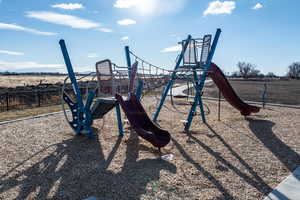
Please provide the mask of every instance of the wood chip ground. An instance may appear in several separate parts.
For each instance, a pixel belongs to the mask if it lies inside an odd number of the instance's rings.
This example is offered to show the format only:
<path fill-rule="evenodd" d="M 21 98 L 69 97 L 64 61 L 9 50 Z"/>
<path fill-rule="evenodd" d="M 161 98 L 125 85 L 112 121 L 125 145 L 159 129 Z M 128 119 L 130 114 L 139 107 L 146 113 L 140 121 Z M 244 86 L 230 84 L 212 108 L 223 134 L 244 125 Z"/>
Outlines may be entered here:
<path fill-rule="evenodd" d="M 205 102 L 211 111 L 207 115 L 208 126 L 202 123 L 199 115 L 195 116 L 191 130 L 191 135 L 190 139 L 182 132 L 183 126 L 181 120 L 185 120 L 190 106 L 185 100 L 176 100 L 176 109 L 169 102 L 165 105 L 159 118 L 159 124 L 171 133 L 173 140 L 163 149 L 163 153 L 175 155 L 173 160 L 160 160 L 157 150 L 134 133 L 130 133 L 126 128 L 126 135 L 119 139 L 115 111 L 110 112 L 103 120 L 95 120 L 94 125 L 94 130 L 98 136 L 96 140 L 90 140 L 85 137 L 76 137 L 65 121 L 62 114 L 4 125 L 0 127 L 0 199 L 83 199 L 92 196 L 97 197 L 101 200 L 124 199 L 167 199 L 208 200 L 235 199 L 248 200 L 261 199 L 267 194 L 300 164 L 300 110 L 274 107 L 268 107 L 260 112 L 245 119 L 226 102 L 222 102 L 221 113 L 221 121 L 217 121 L 217 102 Z M 157 100 L 149 97 L 142 102 L 150 115 L 154 113 Z"/>

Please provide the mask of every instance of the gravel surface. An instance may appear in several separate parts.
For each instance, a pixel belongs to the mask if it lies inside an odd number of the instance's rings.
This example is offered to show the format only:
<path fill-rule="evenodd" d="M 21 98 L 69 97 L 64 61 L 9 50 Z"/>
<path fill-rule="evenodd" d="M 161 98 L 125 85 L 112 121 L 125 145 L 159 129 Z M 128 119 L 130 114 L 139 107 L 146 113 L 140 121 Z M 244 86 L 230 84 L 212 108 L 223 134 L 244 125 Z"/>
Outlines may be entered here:
<path fill-rule="evenodd" d="M 173 154 L 173 160 L 162 160 L 156 149 L 142 139 L 137 137 L 135 133 L 130 133 L 127 124 L 126 135 L 122 138 L 118 137 L 116 116 L 114 111 L 110 112 L 103 120 L 95 120 L 94 129 L 98 136 L 96 140 L 90 140 L 85 137 L 75 137 L 72 131 L 66 123 L 62 114 L 8 124 L 1 126 L 0 135 L 0 199 L 83 199 L 92 196 L 97 197 L 101 200 L 124 199 L 199 199 L 203 200 L 240 199 L 261 199 L 267 194 L 300 164 L 300 110 L 272 107 L 263 110 L 259 113 L 245 119 L 226 102 L 222 102 L 221 113 L 221 121 L 217 121 L 217 102 L 204 102 L 210 108 L 210 112 L 207 116 L 208 126 L 202 123 L 199 115 L 195 116 L 190 138 L 182 132 L 183 126 L 181 120 L 185 120 L 190 105 L 183 99 L 177 101 L 176 109 L 168 103 L 163 109 L 159 118 L 160 125 L 171 133 L 173 139 L 163 150 L 163 154 Z M 151 114 L 155 112 L 156 99 L 148 98 L 143 101 L 146 110 Z"/>

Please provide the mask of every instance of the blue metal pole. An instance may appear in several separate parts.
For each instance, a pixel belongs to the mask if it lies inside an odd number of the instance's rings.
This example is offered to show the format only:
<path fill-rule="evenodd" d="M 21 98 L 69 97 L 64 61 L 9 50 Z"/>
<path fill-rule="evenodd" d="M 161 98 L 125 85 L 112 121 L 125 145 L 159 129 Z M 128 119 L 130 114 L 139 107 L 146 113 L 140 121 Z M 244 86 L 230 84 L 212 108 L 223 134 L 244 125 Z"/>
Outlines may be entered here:
<path fill-rule="evenodd" d="M 192 37 L 190 36 L 192 35 L 188 35 L 187 39 L 184 45 L 180 55 L 177 61 L 173 72 L 171 78 L 168 83 L 161 97 L 160 103 L 159 104 L 153 117 L 153 121 L 156 122 L 159 115 L 161 109 L 163 105 L 167 95 L 169 91 L 173 84 L 176 77 L 176 71 L 180 66 L 180 64 L 184 56 L 184 54 Z"/>
<path fill-rule="evenodd" d="M 122 121 L 121 117 L 121 113 L 119 104 L 117 103 L 115 107 L 116 108 L 117 120 L 118 122 L 119 136 L 123 136 L 124 134 Z"/>
<path fill-rule="evenodd" d="M 204 113 L 203 106 L 201 106 L 202 101 L 198 99 L 201 98 L 201 92 L 199 86 L 199 82 L 198 75 L 194 70 L 193 74 L 195 83 L 195 90 L 196 90 L 193 104 L 192 105 L 188 116 L 187 123 L 186 121 L 184 131 L 187 133 L 191 125 L 193 118 L 193 117 L 195 114 L 197 105 L 199 104 L 200 106 L 201 116 L 203 112 L 203 115 Z M 205 123 L 205 116 L 204 114 L 202 117 L 203 122 Z"/>
<path fill-rule="evenodd" d="M 128 70 L 128 74 L 130 80 L 131 77 L 131 62 L 130 53 L 129 46 L 125 46 L 125 52 L 127 64 Z"/>
<path fill-rule="evenodd" d="M 82 109 L 83 111 L 84 107 L 83 100 L 82 101 L 81 93 L 79 89 L 75 75 L 69 56 L 65 43 L 65 42 L 62 38 L 59 42 L 64 59 L 67 69 L 69 77 L 71 81 L 76 97 L 77 102 L 81 110 Z"/>
<path fill-rule="evenodd" d="M 93 100 L 96 94 L 94 93 L 96 92 L 90 91 L 89 91 L 86 101 L 85 105 L 85 109 L 91 110 L 90 109 L 90 108 L 93 102 Z"/>
<path fill-rule="evenodd" d="M 199 88 L 199 91 L 202 91 L 204 86 L 208 71 L 211 65 L 213 56 L 214 56 L 215 51 L 219 38 L 219 37 L 221 33 L 221 29 L 217 29 L 210 51 L 207 59 L 206 66 L 204 67 L 204 71 L 202 75 L 201 76 Z"/>
<path fill-rule="evenodd" d="M 199 86 L 196 83 L 196 92 L 193 105 L 192 105 L 188 118 L 187 122 L 185 125 L 185 129 L 184 127 L 185 132 L 188 132 L 191 125 L 191 124 L 196 107 L 197 104 L 199 103 L 201 111 L 201 114 L 203 122 L 206 123 L 205 116 L 203 108 L 203 105 L 201 97 L 201 93 L 204 87 L 205 82 L 207 75 L 209 69 L 212 61 L 219 38 L 221 33 L 221 29 L 218 28 L 215 35 L 211 48 L 211 49 L 207 58 L 207 61 L 205 66 L 204 67 L 204 72 L 202 73 Z"/>
<path fill-rule="evenodd" d="M 214 55 L 217 44 L 221 33 L 221 29 L 219 28 L 218 28 L 215 35 L 211 48 L 211 49 L 207 58 L 207 60 L 206 64 L 208 69 L 209 69 Z M 207 69 L 206 72 L 207 74 Z"/>

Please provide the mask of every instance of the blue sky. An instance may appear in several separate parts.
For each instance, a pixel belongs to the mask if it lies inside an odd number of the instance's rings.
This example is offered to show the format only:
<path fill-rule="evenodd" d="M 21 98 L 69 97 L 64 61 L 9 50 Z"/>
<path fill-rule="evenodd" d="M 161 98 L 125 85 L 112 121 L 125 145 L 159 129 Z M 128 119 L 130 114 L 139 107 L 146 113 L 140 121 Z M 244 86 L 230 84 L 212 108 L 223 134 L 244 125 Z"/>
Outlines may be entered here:
<path fill-rule="evenodd" d="M 0 71 L 42 71 L 63 72 L 65 69 L 58 43 L 59 39 L 65 38 L 74 67 L 76 71 L 89 71 L 94 70 L 94 62 L 108 58 L 119 65 L 125 65 L 124 46 L 128 45 L 136 54 L 157 65 L 161 65 L 169 69 L 173 68 L 178 51 L 176 45 L 179 40 L 186 38 L 189 33 L 195 37 L 201 37 L 205 34 L 214 34 L 217 28 L 221 28 L 222 32 L 213 62 L 217 64 L 226 72 L 236 71 L 236 62 L 241 61 L 250 62 L 257 65 L 258 69 L 264 73 L 273 72 L 279 75 L 285 74 L 288 65 L 295 61 L 300 61 L 300 28 L 299 23 L 300 15 L 299 11 L 300 5 L 300 0 L 230 0 L 226 1 L 198 0 L 41 0 L 0 0 Z"/>

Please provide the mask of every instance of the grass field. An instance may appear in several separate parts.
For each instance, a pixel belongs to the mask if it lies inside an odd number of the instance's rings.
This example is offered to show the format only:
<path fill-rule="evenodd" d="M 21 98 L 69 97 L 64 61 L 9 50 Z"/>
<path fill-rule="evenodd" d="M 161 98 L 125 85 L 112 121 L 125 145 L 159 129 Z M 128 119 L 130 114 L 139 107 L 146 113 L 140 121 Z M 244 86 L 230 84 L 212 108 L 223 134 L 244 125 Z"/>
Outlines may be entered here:
<path fill-rule="evenodd" d="M 259 81 L 243 80 L 229 80 L 232 86 L 236 92 L 241 98 L 245 100 L 256 101 L 262 101 L 262 96 L 264 89 L 264 84 L 267 83 L 267 102 L 273 103 L 277 103 L 295 105 L 300 105 L 300 80 L 263 80 Z M 62 83 L 66 76 L 32 76 L 34 75 L 18 76 L 13 75 L 11 76 L 0 76 L 0 87 L 14 87 L 28 85 L 37 85 L 41 82 L 43 83 L 54 84 L 59 82 Z M 204 90 L 204 94 L 211 97 L 218 97 L 218 90 L 214 84 Z"/>
<path fill-rule="evenodd" d="M 264 89 L 264 84 L 267 83 L 267 94 L 266 98 L 268 103 L 274 103 L 294 105 L 300 105 L 300 80 L 284 80 L 262 81 L 257 81 L 235 80 L 230 80 L 230 83 L 238 95 L 240 97 L 244 100 L 255 101 L 262 101 L 262 96 Z M 218 97 L 218 88 L 213 84 L 204 90 L 204 95 L 212 97 Z"/>
<path fill-rule="evenodd" d="M 62 109 L 61 105 L 55 105 L 51 106 L 47 106 L 43 107 L 31 108 L 19 110 L 14 110 L 10 111 L 0 114 L 0 122 L 12 120 L 16 120 L 17 119 L 31 117 L 43 114 L 54 112 L 62 111 Z"/>
<path fill-rule="evenodd" d="M 262 101 L 262 95 L 264 88 L 264 84 L 266 83 L 268 88 L 267 91 L 267 102 L 272 103 L 277 103 L 293 105 L 300 105 L 300 80 L 289 80 L 257 81 L 235 80 L 229 80 L 232 86 L 236 92 L 241 98 L 245 100 L 256 101 Z M 39 84 L 41 79 L 45 83 L 51 83 L 62 82 L 66 76 L 25 76 L 0 76 L 0 85 L 5 86 L 9 83 L 13 86 L 20 86 L 25 83 L 30 85 Z M 55 105 L 46 107 L 36 108 L 21 110 L 17 110 L 6 112 L 0 116 L 0 121 L 12 120 L 20 118 L 33 116 L 35 115 L 58 111 L 62 110 L 60 106 Z M 218 98 L 218 88 L 213 84 L 208 84 L 204 91 L 204 96 L 214 97 Z M 160 96 L 162 90 L 161 88 L 146 94 L 149 95 L 153 95 L 154 94 Z"/>
<path fill-rule="evenodd" d="M 64 80 L 66 76 L 58 76 L 40 75 L 8 75 L 10 76 L 5 75 L 1 75 L 0 78 L 0 87 L 11 87 L 13 88 L 18 86 L 37 85 L 41 83 L 42 82 L 43 83 L 54 84 L 60 82 L 62 83 Z"/>

